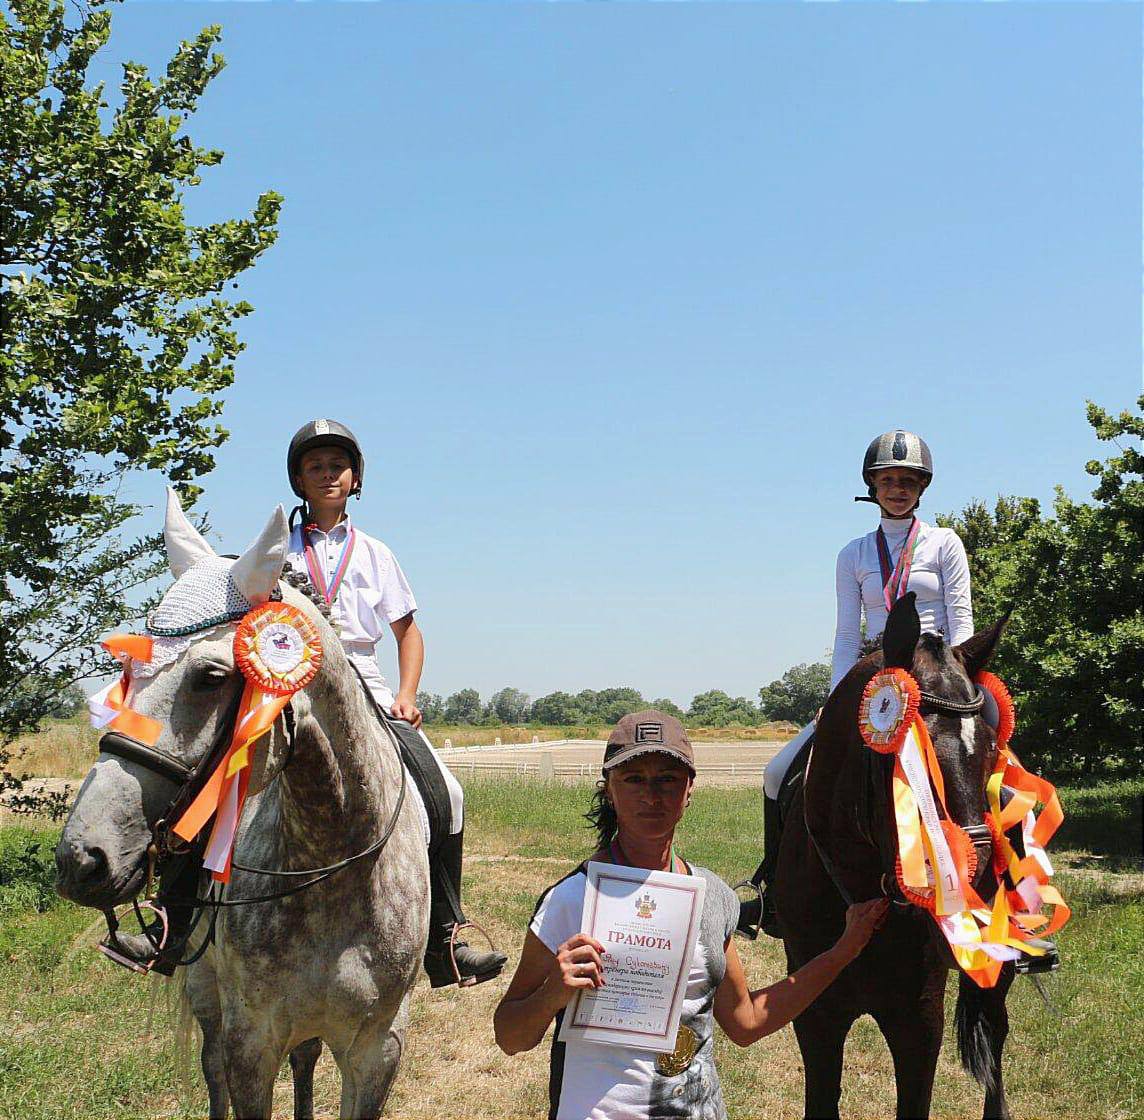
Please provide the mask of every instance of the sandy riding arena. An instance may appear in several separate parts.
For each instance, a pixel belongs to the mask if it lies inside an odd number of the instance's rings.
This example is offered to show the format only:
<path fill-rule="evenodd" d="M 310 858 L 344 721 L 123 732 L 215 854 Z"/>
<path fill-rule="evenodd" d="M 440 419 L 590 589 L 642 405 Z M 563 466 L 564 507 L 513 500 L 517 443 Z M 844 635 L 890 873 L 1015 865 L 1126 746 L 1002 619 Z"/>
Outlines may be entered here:
<path fill-rule="evenodd" d="M 575 739 L 532 744 L 477 746 L 441 750 L 440 755 L 458 777 L 506 775 L 515 777 L 570 781 L 595 779 L 599 773 L 606 741 Z M 698 741 L 693 744 L 699 781 L 708 786 L 761 786 L 763 769 L 785 743 L 781 740 L 748 742 Z"/>

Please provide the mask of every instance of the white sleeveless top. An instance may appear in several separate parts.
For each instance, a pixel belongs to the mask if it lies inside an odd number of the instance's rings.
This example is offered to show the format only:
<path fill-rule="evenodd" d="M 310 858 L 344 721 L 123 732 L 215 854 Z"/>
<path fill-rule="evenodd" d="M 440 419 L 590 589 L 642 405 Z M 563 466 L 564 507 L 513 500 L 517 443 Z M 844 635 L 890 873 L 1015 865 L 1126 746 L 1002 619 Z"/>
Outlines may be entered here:
<path fill-rule="evenodd" d="M 958 645 L 973 634 L 973 624 L 969 570 L 964 546 L 953 529 L 934 527 L 921 521 L 907 588 L 914 593 L 922 631 L 939 634 L 951 645 Z M 857 661 L 863 637 L 860 624 L 864 613 L 867 639 L 883 632 L 888 615 L 883 596 L 883 586 L 875 531 L 850 541 L 838 555 L 836 570 L 837 619 L 832 662 L 831 690 Z M 881 518 L 881 526 L 885 534 L 892 562 L 896 564 L 910 526 L 910 520 Z"/>

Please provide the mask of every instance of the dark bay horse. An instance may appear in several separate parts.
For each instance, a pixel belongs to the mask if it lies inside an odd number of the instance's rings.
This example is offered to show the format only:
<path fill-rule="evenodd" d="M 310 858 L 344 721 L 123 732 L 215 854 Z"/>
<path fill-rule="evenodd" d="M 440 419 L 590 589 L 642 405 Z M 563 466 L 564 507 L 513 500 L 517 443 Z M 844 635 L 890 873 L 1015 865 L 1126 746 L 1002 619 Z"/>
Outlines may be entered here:
<path fill-rule="evenodd" d="M 899 667 L 911 672 L 923 692 L 969 707 L 977 694 L 972 678 L 989 660 L 1000 636 L 1002 622 L 952 649 L 935 635 L 921 635 L 912 592 L 897 601 L 888 618 L 881 649 L 860 660 L 830 696 L 820 716 L 805 786 L 792 803 L 781 843 L 775 889 L 777 913 L 791 972 L 830 947 L 841 933 L 847 903 L 881 896 L 892 883 L 896 846 L 889 789 L 893 758 L 870 751 L 859 735 L 858 709 L 865 684 L 882 667 Z M 856 1018 L 870 1013 L 886 1039 L 894 1062 L 898 1118 L 928 1117 L 936 1066 L 943 1036 L 946 977 L 954 962 L 931 916 L 915 906 L 893 906 L 885 924 L 863 952 L 794 1024 L 805 1068 L 805 1116 L 816 1120 L 839 1117 L 844 1040 Z M 994 733 L 979 715 L 944 713 L 922 703 L 922 711 L 944 778 L 949 815 L 976 839 L 979 871 L 974 885 L 983 898 L 992 898 L 994 883 L 986 825 L 986 782 L 998 757 Z M 1000 1065 L 1008 1026 L 1005 998 L 1014 976 L 1013 964 L 1007 963 L 995 988 L 982 989 L 961 974 L 956 1018 L 962 1063 L 986 1088 L 985 1120 L 1009 1120 Z"/>

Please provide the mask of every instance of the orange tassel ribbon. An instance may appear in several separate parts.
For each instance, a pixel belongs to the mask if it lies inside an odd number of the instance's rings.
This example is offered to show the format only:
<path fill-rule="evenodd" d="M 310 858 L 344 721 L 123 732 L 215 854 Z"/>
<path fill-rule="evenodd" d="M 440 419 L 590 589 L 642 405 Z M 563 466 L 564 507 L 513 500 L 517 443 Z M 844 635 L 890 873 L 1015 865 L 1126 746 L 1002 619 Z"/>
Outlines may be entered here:
<path fill-rule="evenodd" d="M 213 818 L 214 823 L 204 854 L 204 863 L 216 881 L 230 881 L 233 848 L 248 789 L 251 772 L 251 747 L 270 730 L 292 696 L 311 682 L 321 666 L 323 653 L 320 636 L 309 616 L 292 605 L 274 601 L 253 609 L 239 621 L 234 640 L 235 662 L 246 679 L 229 747 L 194 800 L 171 828 L 175 835 L 190 843 Z M 102 646 L 125 665 L 120 679 L 88 700 L 94 726 L 122 732 L 150 746 L 156 745 L 164 725 L 127 707 L 131 661 L 150 662 L 154 650 L 150 636 L 121 634 L 109 637 Z"/>
<path fill-rule="evenodd" d="M 972 886 L 977 868 L 976 850 L 965 830 L 951 820 L 946 806 L 943 776 L 926 725 L 918 713 L 920 690 L 910 674 L 898 668 L 875 673 L 864 692 L 858 716 L 862 738 L 874 751 L 895 755 L 892 783 L 894 823 L 898 839 L 897 880 L 904 897 L 930 913 L 945 938 L 959 967 L 981 988 L 995 986 L 1003 963 L 1025 953 L 1039 956 L 1044 950 L 1029 942 L 1061 929 L 1071 912 L 1050 880 L 1054 872 L 1043 849 L 1064 818 L 1053 785 L 1025 770 L 1007 747 L 1015 725 L 1013 704 L 1005 685 L 991 673 L 978 674 L 977 683 L 988 692 L 998 711 L 998 762 L 987 784 L 988 822 L 993 840 L 993 858 L 999 884 L 991 905 L 982 900 Z M 1004 831 L 1021 822 L 1027 855 L 1022 859 L 1016 855 Z M 1010 788 L 1013 797 L 1002 810 L 1001 787 Z M 1045 906 L 1052 906 L 1051 918 L 1044 913 Z"/>

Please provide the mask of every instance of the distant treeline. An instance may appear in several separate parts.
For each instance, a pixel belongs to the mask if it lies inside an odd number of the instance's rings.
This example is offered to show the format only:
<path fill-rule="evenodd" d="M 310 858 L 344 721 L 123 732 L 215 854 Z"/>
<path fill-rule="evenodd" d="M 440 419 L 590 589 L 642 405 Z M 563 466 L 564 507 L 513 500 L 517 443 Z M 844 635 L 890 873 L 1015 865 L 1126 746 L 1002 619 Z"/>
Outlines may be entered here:
<path fill-rule="evenodd" d="M 466 688 L 447 697 L 425 692 L 418 693 L 417 702 L 427 723 L 483 725 L 530 724 L 545 726 L 580 726 L 612 724 L 628 713 L 650 708 L 662 710 L 693 726 L 713 727 L 750 726 L 776 721 L 807 722 L 822 704 L 828 691 L 830 671 L 827 663 L 799 664 L 759 690 L 757 703 L 745 697 L 732 697 L 717 688 L 695 695 L 686 711 L 668 698 L 647 699 L 635 688 L 622 687 L 582 691 L 575 694 L 559 691 L 534 699 L 519 689 L 505 686 L 484 702 L 476 689 Z"/>

